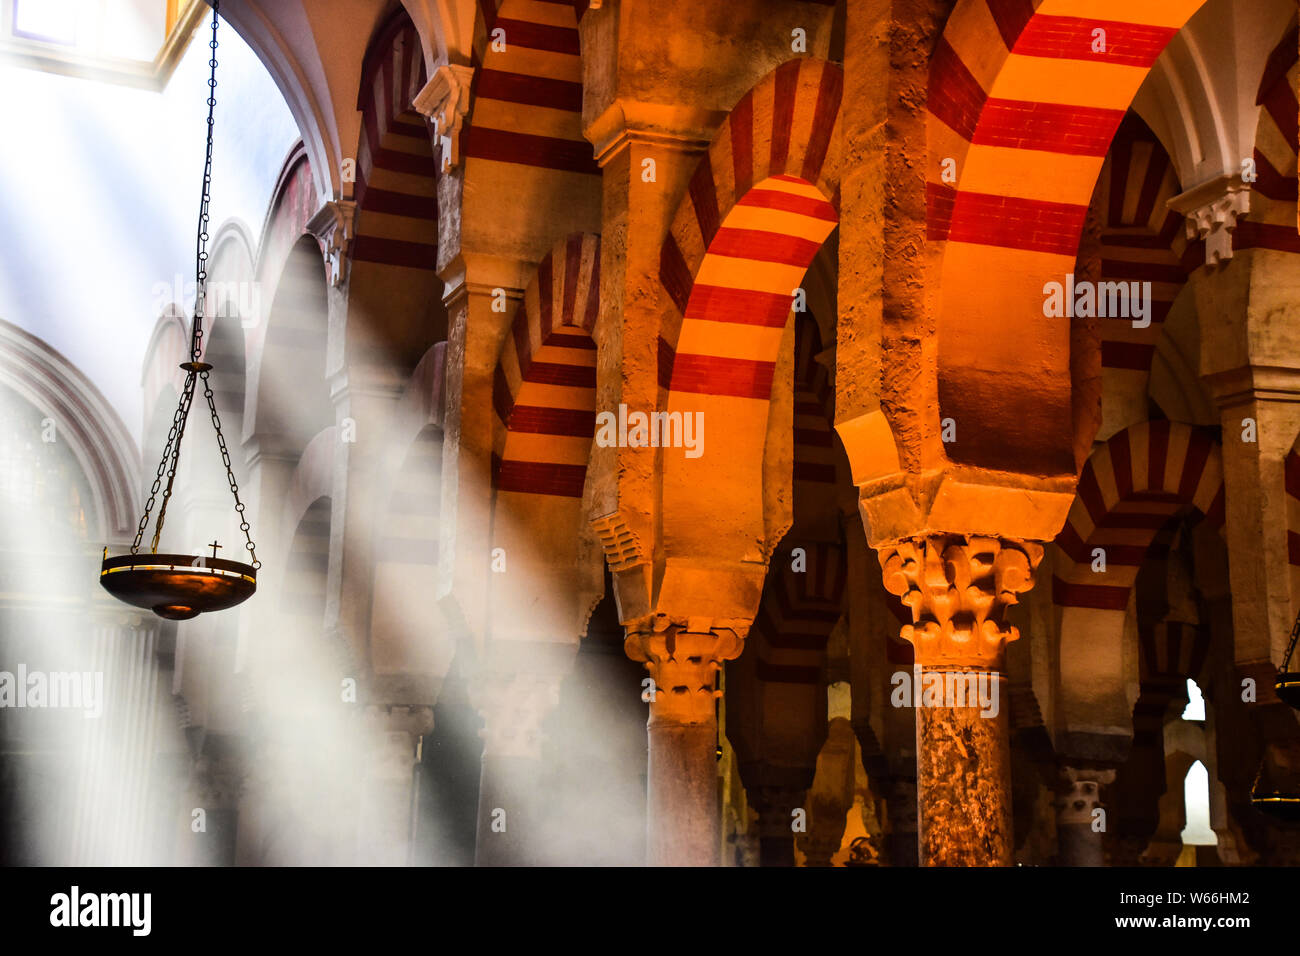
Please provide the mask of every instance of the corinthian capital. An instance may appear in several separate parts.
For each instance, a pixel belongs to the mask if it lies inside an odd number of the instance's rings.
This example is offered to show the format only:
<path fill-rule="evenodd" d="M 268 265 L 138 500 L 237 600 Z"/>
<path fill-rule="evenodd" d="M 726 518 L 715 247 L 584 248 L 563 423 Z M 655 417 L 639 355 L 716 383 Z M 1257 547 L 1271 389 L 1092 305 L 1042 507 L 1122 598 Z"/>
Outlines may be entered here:
<path fill-rule="evenodd" d="M 1061 768 L 1056 804 L 1058 824 L 1091 824 L 1093 820 L 1093 811 L 1102 805 L 1100 800 L 1101 788 L 1114 782 L 1116 771 L 1112 768 L 1077 768 L 1068 766 Z"/>
<path fill-rule="evenodd" d="M 903 626 L 900 636 L 915 646 L 917 663 L 930 666 L 1000 669 L 1006 644 L 1019 638 L 1018 630 L 1004 621 L 1005 609 L 1033 587 L 1035 571 L 1044 553 L 1040 543 L 992 537 L 941 533 L 905 540 L 878 549 L 885 587 L 911 609 L 912 624 Z"/>
<path fill-rule="evenodd" d="M 649 633 L 632 633 L 625 640 L 625 651 L 631 659 L 643 662 L 654 683 L 651 705 L 651 720 L 685 723 L 702 723 L 713 719 L 715 698 L 721 695 L 716 689 L 716 675 L 723 661 L 738 657 L 743 646 L 743 639 L 731 629 L 690 631 L 669 625 L 665 630 Z"/>

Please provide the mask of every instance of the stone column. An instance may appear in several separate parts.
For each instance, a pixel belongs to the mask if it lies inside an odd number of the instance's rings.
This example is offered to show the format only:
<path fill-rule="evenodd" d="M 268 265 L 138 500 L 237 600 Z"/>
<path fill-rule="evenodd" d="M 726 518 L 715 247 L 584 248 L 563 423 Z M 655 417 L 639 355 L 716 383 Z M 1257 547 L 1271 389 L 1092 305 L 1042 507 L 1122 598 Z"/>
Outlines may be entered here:
<path fill-rule="evenodd" d="M 890 865 L 900 867 L 914 867 L 919 865 L 918 854 L 919 843 L 918 826 L 917 780 L 913 774 L 900 771 L 889 775 L 883 782 L 887 826 L 884 841 Z"/>
<path fill-rule="evenodd" d="M 460 250 L 454 261 L 440 270 L 449 325 L 446 359 L 446 391 L 440 511 L 439 562 L 434 594 L 458 636 L 483 636 L 488 600 L 488 562 L 486 556 L 491 547 L 492 486 L 491 466 L 494 419 L 492 399 L 495 372 L 504 338 L 535 266 L 527 261 Z"/>
<path fill-rule="evenodd" d="M 1114 782 L 1116 770 L 1066 766 L 1061 768 L 1057 805 L 1058 864 L 1063 866 L 1098 867 L 1105 865 L 1104 849 L 1105 817 L 1095 818 L 1094 811 L 1101 808 L 1101 787 Z"/>
<path fill-rule="evenodd" d="M 471 682 L 470 699 L 485 721 L 480 735 L 484 742 L 481 770 L 475 864 L 479 866 L 531 866 L 547 864 L 544 767 L 542 762 L 543 724 L 558 704 L 562 673 L 482 672 Z"/>
<path fill-rule="evenodd" d="M 182 828 L 175 862 L 179 865 L 214 866 L 233 866 L 236 862 L 236 837 L 238 830 L 238 809 L 243 791 L 247 769 L 244 765 L 237 741 L 230 737 L 204 734 L 200 749 L 193 762 L 189 785 L 182 794 L 178 809 Z M 202 827 L 197 826 L 195 809 L 202 809 Z"/>
<path fill-rule="evenodd" d="M 850 722 L 840 715 L 829 720 L 826 740 L 817 758 L 816 774 L 806 798 L 808 810 L 808 831 L 798 841 L 808 867 L 831 867 L 832 859 L 841 847 L 849 809 L 853 804 L 855 747 L 856 739 Z"/>
<path fill-rule="evenodd" d="M 433 729 L 432 707 L 368 707 L 366 714 L 368 729 L 380 745 L 368 752 L 369 761 L 360 801 L 358 863 L 369 866 L 405 866 L 411 864 L 415 801 L 415 768 L 419 761 L 421 737 Z"/>
<path fill-rule="evenodd" d="M 717 739 L 717 672 L 723 661 L 738 657 L 744 641 L 733 629 L 692 631 L 673 625 L 661 631 L 628 634 L 624 647 L 630 658 L 643 662 L 654 683 L 648 727 L 647 857 L 650 866 L 720 866 L 721 833 L 716 761 Z"/>
<path fill-rule="evenodd" d="M 1287 526 L 1285 460 L 1300 429 L 1300 370 L 1257 366 L 1206 376 L 1219 408 L 1222 427 L 1226 515 L 1225 534 L 1229 549 L 1229 575 L 1232 588 L 1236 663 L 1246 665 L 1256 661 L 1280 663 L 1293 624 L 1289 558 L 1284 530 Z"/>
<path fill-rule="evenodd" d="M 370 616 L 373 600 L 376 535 L 374 531 L 384 506 L 380 493 L 385 476 L 381 474 L 393 412 L 404 388 L 404 373 L 392 368 L 383 370 L 354 368 L 337 375 L 332 389 L 340 431 L 333 462 L 331 533 L 324 621 L 326 631 L 340 633 L 354 661 L 366 660 L 370 644 Z"/>
<path fill-rule="evenodd" d="M 929 866 L 1011 865 L 1014 845 L 1010 775 L 1009 719 L 1004 672 L 1005 645 L 1019 637 L 1017 629 L 1004 622 L 1005 609 L 1033 586 L 1033 575 L 1044 551 L 1038 543 L 990 537 L 936 533 L 879 547 L 885 587 L 911 609 L 913 624 L 902 627 L 901 636 L 914 645 L 918 686 L 913 688 L 917 706 L 917 790 L 920 862 Z M 993 706 L 965 705 L 965 692 L 977 688 Z M 941 696 L 931 699 L 924 689 L 936 681 Z"/>

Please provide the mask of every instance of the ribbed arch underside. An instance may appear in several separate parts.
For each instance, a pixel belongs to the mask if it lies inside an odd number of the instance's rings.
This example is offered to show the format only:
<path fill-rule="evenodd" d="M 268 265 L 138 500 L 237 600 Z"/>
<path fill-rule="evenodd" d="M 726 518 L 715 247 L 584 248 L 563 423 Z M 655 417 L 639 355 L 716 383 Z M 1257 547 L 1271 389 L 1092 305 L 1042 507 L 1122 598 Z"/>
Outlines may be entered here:
<path fill-rule="evenodd" d="M 795 570 L 790 551 L 785 551 L 776 557 L 765 584 L 762 601 L 751 632 L 754 647 L 746 652 L 754 656 L 755 676 L 758 680 L 792 684 L 820 684 L 823 679 L 825 651 L 831 633 L 843 612 L 843 597 L 847 573 L 843 550 L 837 543 L 803 544 L 804 557 L 799 570 Z"/>
<path fill-rule="evenodd" d="M 575 234 L 559 242 L 539 265 L 512 322 L 495 375 L 493 400 L 497 418 L 494 449 L 494 472 L 497 491 L 567 498 L 581 498 L 595 425 L 596 352 L 592 334 L 599 310 L 599 236 Z"/>
<path fill-rule="evenodd" d="M 1144 684 L 1150 681 L 1168 681 L 1183 683 L 1188 679 L 1199 680 L 1208 654 L 1211 634 L 1210 629 L 1178 621 L 1162 621 L 1140 634 L 1140 678 Z"/>
<path fill-rule="evenodd" d="M 1184 254 L 1198 252 L 1189 248 L 1181 214 L 1167 207 L 1166 201 L 1182 192 L 1171 158 L 1154 134 L 1136 114 L 1129 111 L 1113 141 L 1099 184 L 1101 209 L 1103 214 L 1101 282 L 1151 282 L 1152 300 L 1150 324 L 1143 329 L 1124 316 L 1101 318 L 1102 367 L 1149 373 L 1163 324 L 1186 280 L 1186 269 L 1197 264 L 1184 262 Z M 1204 242 L 1195 243 L 1204 262 Z"/>
<path fill-rule="evenodd" d="M 1069 319 L 1044 317 L 1044 285 L 1071 273 L 1090 197 L 1113 138 L 1133 98 L 1162 49 L 1205 0 L 960 0 L 933 56 L 928 99 L 931 153 L 928 171 L 927 233 L 930 241 L 943 242 L 939 320 L 939 392 L 941 417 L 952 417 L 970 438 L 947 446 L 953 460 L 989 467 L 1040 474 L 1073 473 Z M 957 184 L 943 182 L 945 160 L 955 160 Z"/>
<path fill-rule="evenodd" d="M 831 372 L 817 359 L 823 348 L 817 322 L 808 313 L 796 316 L 793 421 L 793 479 L 795 490 L 794 510 L 796 527 L 804 511 L 834 509 L 838 456 L 834 428 L 834 393 Z"/>
<path fill-rule="evenodd" d="M 1300 28 L 1293 27 L 1271 53 L 1262 78 L 1256 101 L 1260 108 L 1254 151 L 1257 178 L 1252 187 L 1250 215 L 1238 223 L 1233 236 L 1234 248 L 1265 248 L 1288 252 L 1300 252 L 1300 237 L 1297 233 L 1297 154 L 1300 137 L 1300 105 L 1297 101 L 1297 84 L 1300 80 Z"/>
<path fill-rule="evenodd" d="M 1300 605 L 1300 441 L 1299 439 L 1285 460 L 1285 483 L 1287 520 L 1285 532 L 1287 537 L 1288 556 L 1290 568 L 1291 596 L 1293 605 Z"/>
<path fill-rule="evenodd" d="M 362 133 L 357 156 L 357 180 L 353 196 L 361 210 L 351 251 L 352 262 L 420 269 L 431 273 L 436 269 L 437 243 L 436 161 L 426 120 L 412 106 L 415 98 L 427 81 L 417 30 L 402 10 L 375 37 L 366 55 L 357 104 L 362 113 Z M 377 273 L 390 279 L 402 274 L 388 269 Z"/>
<path fill-rule="evenodd" d="M 1055 541 L 1062 553 L 1053 582 L 1053 599 L 1058 606 L 1122 611 L 1127 608 L 1130 592 L 1140 568 L 1154 545 L 1178 518 L 1195 509 L 1213 526 L 1222 528 L 1225 515 L 1222 457 L 1219 445 L 1201 431 L 1181 423 L 1156 421 L 1137 424 L 1116 434 L 1090 457 L 1079 479 L 1078 492 L 1065 526 Z"/>

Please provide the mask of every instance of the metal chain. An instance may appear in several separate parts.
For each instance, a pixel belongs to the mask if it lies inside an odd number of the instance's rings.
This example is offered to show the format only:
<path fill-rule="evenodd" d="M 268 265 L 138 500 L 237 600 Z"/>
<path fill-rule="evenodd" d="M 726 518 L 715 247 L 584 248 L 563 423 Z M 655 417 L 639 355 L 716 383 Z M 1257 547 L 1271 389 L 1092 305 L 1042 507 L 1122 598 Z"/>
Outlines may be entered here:
<path fill-rule="evenodd" d="M 184 430 L 182 417 L 185 406 L 183 394 L 182 399 L 178 404 L 157 471 L 144 512 L 141 518 L 130 551 L 133 555 L 138 553 L 145 530 L 169 460 L 171 456 L 172 448 L 179 431 Z"/>
<path fill-rule="evenodd" d="M 217 62 L 216 58 L 219 0 L 213 0 L 212 36 L 209 42 L 211 52 L 209 61 L 210 75 L 207 82 L 209 87 L 205 163 L 202 181 L 198 228 L 196 240 L 196 294 L 191 345 L 191 361 L 199 362 L 201 358 L 202 322 L 204 315 L 208 255 L 207 250 L 211 177 L 213 158 L 213 140 L 216 75 Z"/>
<path fill-rule="evenodd" d="M 1298 615 L 1292 630 L 1288 646 L 1280 672 L 1285 673 L 1290 672 L 1290 663 L 1298 641 L 1300 638 L 1300 615 Z"/>
<path fill-rule="evenodd" d="M 218 444 L 230 489 L 235 501 L 235 510 L 240 519 L 240 530 L 244 533 L 246 540 L 246 547 L 249 552 L 253 569 L 260 568 L 261 564 L 256 557 L 255 544 L 251 537 L 250 525 L 245 516 L 245 506 L 240 498 L 238 485 L 232 470 L 231 460 L 221 428 L 219 418 L 207 372 L 203 372 L 201 376 L 204 384 L 204 394 L 216 433 Z"/>
<path fill-rule="evenodd" d="M 132 555 L 138 551 L 165 474 L 167 478 L 151 544 L 151 551 L 156 554 L 180 457 L 181 445 L 198 378 L 202 377 L 205 397 L 232 495 L 253 568 L 260 568 L 245 511 L 245 506 L 239 497 L 238 488 L 206 369 L 191 368 L 178 404 L 146 506 L 131 548 Z M 212 0 L 209 89 L 205 161 L 196 242 L 196 294 L 190 348 L 190 363 L 201 363 L 208 255 L 207 249 L 213 150 L 217 39 L 219 0 Z"/>
<path fill-rule="evenodd" d="M 167 473 L 167 481 L 155 526 L 155 530 L 151 543 L 151 553 L 157 553 L 158 544 L 165 521 L 165 517 L 178 467 L 183 436 L 193 398 L 196 375 L 191 371 L 188 376 L 181 396 L 179 426 L 176 432 L 175 443 L 171 450 L 171 456 Z"/>

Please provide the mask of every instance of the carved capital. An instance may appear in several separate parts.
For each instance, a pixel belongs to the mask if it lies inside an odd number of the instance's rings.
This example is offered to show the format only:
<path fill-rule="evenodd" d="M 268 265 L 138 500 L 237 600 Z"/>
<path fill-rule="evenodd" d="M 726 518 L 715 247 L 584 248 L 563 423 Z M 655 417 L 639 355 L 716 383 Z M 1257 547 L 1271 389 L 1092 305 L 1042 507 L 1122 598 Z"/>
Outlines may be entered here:
<path fill-rule="evenodd" d="M 1206 244 L 1206 263 L 1213 265 L 1233 258 L 1232 235 L 1240 218 L 1250 214 L 1250 184 L 1235 175 L 1226 175 L 1183 192 L 1167 201 L 1168 207 L 1186 216 L 1186 233 L 1189 240 L 1204 240 Z"/>
<path fill-rule="evenodd" d="M 486 722 L 479 735 L 484 741 L 484 755 L 540 758 L 545 736 L 541 727 L 545 720 L 558 704 L 562 674 L 539 675 L 535 674 L 490 672 L 481 674 L 471 681 L 469 689 L 470 702 Z"/>
<path fill-rule="evenodd" d="M 933 534 L 881 547 L 878 553 L 885 587 L 912 610 L 912 623 L 901 628 L 901 637 L 915 646 L 917 662 L 926 667 L 959 667 L 1000 669 L 1006 644 L 1019 638 L 1018 630 L 1004 621 L 1005 609 L 1033 587 L 1034 572 L 1042 558 L 1043 546 L 1039 543 L 991 537 L 954 534 Z"/>
<path fill-rule="evenodd" d="M 629 634 L 625 641 L 625 651 L 630 658 L 644 663 L 654 683 L 654 698 L 651 702 L 651 720 L 684 723 L 702 723 L 714 719 L 714 702 L 721 692 L 716 690 L 716 675 L 723 661 L 738 657 L 743 647 L 743 638 L 731 629 L 690 631 L 673 625 L 659 631 Z"/>
<path fill-rule="evenodd" d="M 346 281 L 350 251 L 350 244 L 354 236 L 357 204 L 350 200 L 331 200 L 322 206 L 307 223 L 307 229 L 319 242 L 325 259 L 327 275 L 332 286 L 339 287 Z"/>
<path fill-rule="evenodd" d="M 474 68 L 462 65 L 446 64 L 439 67 L 423 89 L 416 95 L 413 104 L 417 111 L 429 119 L 440 141 L 443 173 L 459 165 L 461 160 L 460 147 L 460 135 L 469 109 L 470 93 Z"/>
<path fill-rule="evenodd" d="M 1056 804 L 1058 825 L 1089 824 L 1093 822 L 1093 810 L 1102 806 L 1100 798 L 1102 786 L 1113 783 L 1116 775 L 1115 769 L 1074 768 L 1068 766 L 1061 768 Z"/>

